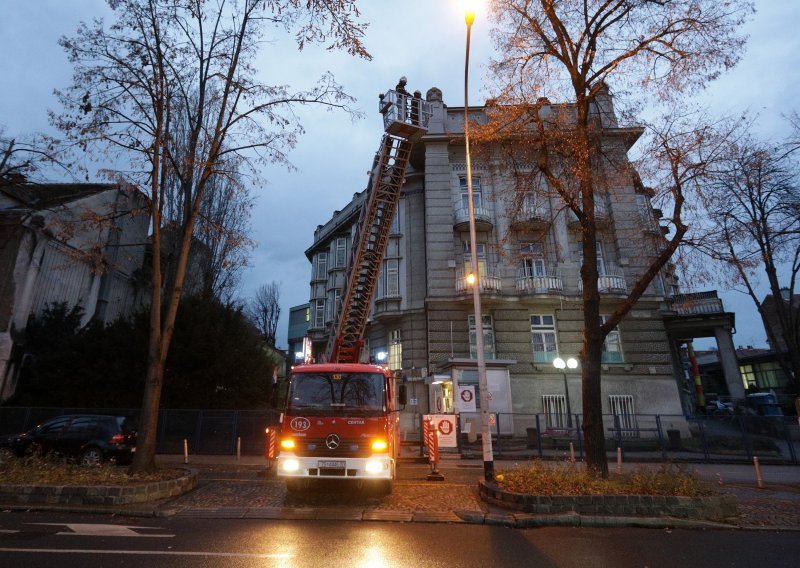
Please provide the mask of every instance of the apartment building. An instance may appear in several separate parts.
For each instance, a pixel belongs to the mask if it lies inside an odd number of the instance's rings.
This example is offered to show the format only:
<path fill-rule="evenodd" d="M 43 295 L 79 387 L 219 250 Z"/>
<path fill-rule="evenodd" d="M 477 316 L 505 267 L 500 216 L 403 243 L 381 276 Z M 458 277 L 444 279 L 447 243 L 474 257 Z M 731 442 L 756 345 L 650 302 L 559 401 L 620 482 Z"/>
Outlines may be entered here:
<path fill-rule="evenodd" d="M 580 369 L 556 369 L 553 360 L 578 356 L 582 341 L 581 252 L 577 220 L 556 197 L 539 190 L 533 165 L 511 174 L 503 164 L 473 158 L 472 172 L 483 321 L 475 321 L 471 290 L 464 277 L 475 269 L 470 266 L 469 221 L 464 136 L 464 108 L 446 106 L 440 89 L 432 88 L 425 95 L 433 110 L 428 132 L 415 144 L 378 283 L 362 357 L 384 362 L 402 372 L 408 384 L 410 403 L 403 415 L 406 431 L 416 432 L 420 414 L 473 410 L 477 397 L 476 333 L 483 332 L 489 393 L 500 433 L 519 433 L 527 422 L 523 415 L 543 414 L 549 427 L 559 426 L 581 410 Z M 656 279 L 626 319 L 606 337 L 602 368 L 603 408 L 610 415 L 656 414 L 682 416 L 683 365 L 674 360 L 680 335 L 669 337 L 664 316 L 676 317 L 665 301 L 674 284 L 668 274 Z M 603 312 L 610 315 L 664 238 L 648 192 L 626 166 L 612 173 L 614 188 L 597 194 L 599 284 Z M 322 355 L 341 295 L 354 226 L 364 196 L 362 191 L 314 232 L 314 242 L 305 253 L 311 264 L 308 331 L 315 358 Z M 618 126 L 611 97 L 607 92 L 597 105 L 604 126 L 603 150 L 609 162 L 628 166 L 627 153 L 643 130 Z M 486 106 L 469 107 L 470 120 L 485 120 Z M 532 187 L 520 189 L 519 179 L 529 179 Z M 568 109 L 568 105 L 552 105 L 554 113 Z"/>

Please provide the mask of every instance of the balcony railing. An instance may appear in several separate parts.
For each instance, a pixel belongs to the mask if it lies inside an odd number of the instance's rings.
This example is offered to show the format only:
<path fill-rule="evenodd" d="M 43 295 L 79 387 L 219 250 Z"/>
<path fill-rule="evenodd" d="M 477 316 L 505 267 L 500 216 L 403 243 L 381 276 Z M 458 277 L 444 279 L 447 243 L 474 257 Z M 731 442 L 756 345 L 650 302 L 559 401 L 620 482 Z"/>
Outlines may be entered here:
<path fill-rule="evenodd" d="M 598 291 L 602 293 L 623 293 L 627 292 L 627 286 L 623 270 L 619 267 L 607 264 L 598 276 Z M 579 279 L 579 289 L 582 293 L 583 287 L 583 282 Z"/>
<path fill-rule="evenodd" d="M 474 211 L 476 228 L 485 230 L 490 229 L 492 225 L 490 212 L 486 208 L 482 207 L 474 207 Z M 465 207 L 458 207 L 454 213 L 454 226 L 459 229 L 469 227 L 469 209 Z"/>
<path fill-rule="evenodd" d="M 559 273 L 553 269 L 547 269 L 544 274 L 534 275 L 527 274 L 523 268 L 518 271 L 516 282 L 516 289 L 521 292 L 536 294 L 559 293 L 563 291 L 563 282 Z"/>
<path fill-rule="evenodd" d="M 529 204 L 523 204 L 521 208 L 512 215 L 512 225 L 519 227 L 528 226 L 535 228 L 546 226 L 550 223 L 550 217 L 548 209 L 544 206 L 540 206 Z"/>
<path fill-rule="evenodd" d="M 718 298 L 715 290 L 695 293 L 677 294 L 667 299 L 667 303 L 670 309 L 680 315 L 692 315 L 716 313 L 724 313 L 724 306 L 722 300 Z"/>
<path fill-rule="evenodd" d="M 480 292 L 500 292 L 502 289 L 502 283 L 501 278 L 497 276 L 491 269 L 487 274 L 482 274 L 480 277 Z M 471 292 L 472 286 L 467 284 L 465 272 L 462 269 L 456 272 L 455 288 L 457 293 L 461 294 Z"/>

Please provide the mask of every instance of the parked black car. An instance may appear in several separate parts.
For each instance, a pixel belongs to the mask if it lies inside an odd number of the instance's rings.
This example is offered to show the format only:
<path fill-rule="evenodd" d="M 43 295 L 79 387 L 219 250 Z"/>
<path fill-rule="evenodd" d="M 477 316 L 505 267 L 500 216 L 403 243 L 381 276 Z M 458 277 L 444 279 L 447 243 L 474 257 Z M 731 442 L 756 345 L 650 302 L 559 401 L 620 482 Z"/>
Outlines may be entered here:
<path fill-rule="evenodd" d="M 78 414 L 59 416 L 46 421 L 25 433 L 5 437 L 0 443 L 8 448 L 18 457 L 34 454 L 46 455 L 51 453 L 76 458 L 81 465 L 98 465 L 106 461 L 113 461 L 118 464 L 131 463 L 136 444 L 136 432 L 134 423 L 130 418 L 123 416 Z"/>

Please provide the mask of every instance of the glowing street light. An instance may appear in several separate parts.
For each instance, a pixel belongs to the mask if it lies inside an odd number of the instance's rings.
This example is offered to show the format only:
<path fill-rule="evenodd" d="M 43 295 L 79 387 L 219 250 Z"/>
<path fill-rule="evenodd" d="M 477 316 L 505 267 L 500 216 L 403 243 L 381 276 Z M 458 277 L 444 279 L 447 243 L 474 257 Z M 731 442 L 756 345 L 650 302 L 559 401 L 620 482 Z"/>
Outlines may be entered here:
<path fill-rule="evenodd" d="M 562 372 L 566 402 L 566 407 L 568 422 L 568 428 L 572 427 L 570 398 L 569 394 L 567 378 L 565 368 L 573 369 L 577 368 L 578 362 L 575 358 L 569 357 L 566 361 L 560 357 L 557 357 L 553 362 L 554 367 L 562 371 Z"/>
<path fill-rule="evenodd" d="M 477 256 L 477 249 L 470 150 L 469 133 L 469 119 L 468 88 L 471 29 L 475 19 L 475 6 L 468 6 L 465 14 L 466 32 L 466 48 L 464 82 L 464 127 L 467 179 L 471 266 L 479 274 L 471 273 L 467 278 L 467 282 L 472 285 L 474 311 L 476 330 L 476 341 L 479 396 L 481 411 L 481 424 L 482 450 L 484 466 L 484 476 L 487 481 L 494 481 L 494 470 L 490 422 L 489 401 L 484 348 L 483 325 L 480 296 L 480 273 Z"/>

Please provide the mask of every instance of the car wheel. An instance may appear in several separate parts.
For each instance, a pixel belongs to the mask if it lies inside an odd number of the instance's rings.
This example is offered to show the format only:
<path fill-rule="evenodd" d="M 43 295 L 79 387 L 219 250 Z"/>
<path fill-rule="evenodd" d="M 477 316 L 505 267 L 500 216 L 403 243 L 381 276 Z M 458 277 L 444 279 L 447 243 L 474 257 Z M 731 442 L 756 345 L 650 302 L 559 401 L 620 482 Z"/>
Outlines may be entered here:
<path fill-rule="evenodd" d="M 98 447 L 90 447 L 82 452 L 79 459 L 79 463 L 84 466 L 94 467 L 102 465 L 104 458 L 103 452 Z"/>

